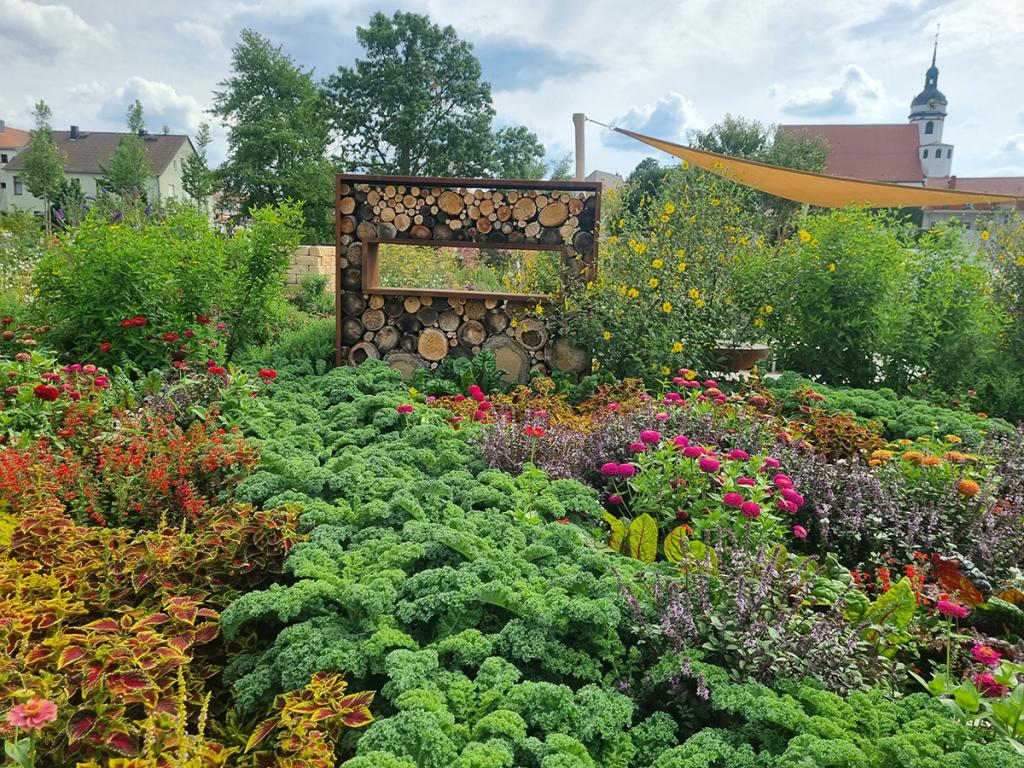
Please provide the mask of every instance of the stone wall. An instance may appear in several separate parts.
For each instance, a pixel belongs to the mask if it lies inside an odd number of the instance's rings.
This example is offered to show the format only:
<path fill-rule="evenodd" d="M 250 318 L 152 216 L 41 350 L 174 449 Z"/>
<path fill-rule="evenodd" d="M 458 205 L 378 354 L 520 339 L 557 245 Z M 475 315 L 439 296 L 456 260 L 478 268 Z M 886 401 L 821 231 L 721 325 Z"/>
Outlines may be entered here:
<path fill-rule="evenodd" d="M 383 359 L 409 376 L 415 368 L 436 368 L 445 357 L 466 357 L 486 349 L 492 351 L 510 380 L 526 381 L 531 371 L 546 373 L 555 368 L 577 373 L 589 367 L 589 356 L 571 346 L 543 304 L 562 297 L 463 290 L 398 289 L 379 285 L 378 246 L 387 243 L 462 248 L 557 251 L 561 256 L 561 292 L 574 291 L 593 278 L 596 264 L 601 184 L 592 182 L 503 180 L 339 175 L 337 181 L 336 214 L 338 287 L 336 295 L 337 319 L 337 363 L 354 365 L 369 359 Z"/>
<path fill-rule="evenodd" d="M 328 277 L 326 289 L 328 293 L 334 293 L 336 289 L 335 262 L 335 245 L 309 245 L 296 248 L 291 255 L 290 263 L 286 275 L 286 289 L 290 291 L 298 287 L 303 278 L 309 274 L 316 274 Z"/>

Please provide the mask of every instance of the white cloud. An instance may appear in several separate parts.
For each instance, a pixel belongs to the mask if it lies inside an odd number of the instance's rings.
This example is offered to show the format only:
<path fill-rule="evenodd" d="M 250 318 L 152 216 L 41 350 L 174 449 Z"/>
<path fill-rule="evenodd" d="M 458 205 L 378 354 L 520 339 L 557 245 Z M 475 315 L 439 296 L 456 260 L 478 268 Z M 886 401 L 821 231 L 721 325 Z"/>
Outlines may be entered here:
<path fill-rule="evenodd" d="M 128 106 L 138 98 L 143 105 L 147 128 L 152 132 L 159 132 L 163 125 L 167 125 L 172 133 L 193 132 L 204 119 L 203 109 L 198 100 L 190 95 L 180 93 L 171 85 L 164 82 L 149 80 L 136 76 L 131 78 L 122 86 L 117 89 L 113 97 L 104 103 L 101 109 L 101 117 L 111 122 L 119 121 L 123 126 Z"/>
<path fill-rule="evenodd" d="M 1024 155 L 1024 133 L 1019 133 L 1009 136 L 1000 146 L 1000 150 L 1005 153 L 1018 154 Z"/>
<path fill-rule="evenodd" d="M 841 117 L 874 115 L 884 103 L 886 94 L 883 84 L 872 77 L 859 65 L 852 64 L 844 67 L 840 75 L 839 84 L 831 87 L 816 87 L 794 92 L 788 96 L 781 109 L 786 114 L 805 117 Z M 773 95 L 786 93 L 782 85 L 777 85 L 772 88 Z"/>
<path fill-rule="evenodd" d="M 702 129 L 707 125 L 697 112 L 693 103 L 682 95 L 673 91 L 669 91 L 659 98 L 655 104 L 649 104 L 633 106 L 624 114 L 614 119 L 611 125 L 671 141 L 684 140 L 687 132 L 692 129 Z M 602 136 L 603 143 L 611 147 L 630 150 L 638 147 L 634 140 L 614 132 L 606 131 Z"/>
<path fill-rule="evenodd" d="M 90 24 L 67 5 L 43 5 L 27 0 L 0 0 L 0 39 L 4 39 L 14 48 L 30 56 L 56 56 L 62 53 L 103 45 L 109 45 L 113 40 L 113 27 L 109 22 L 97 27 Z"/>
<path fill-rule="evenodd" d="M 221 31 L 203 22 L 190 20 L 182 20 L 174 23 L 174 29 L 182 36 L 194 41 L 207 50 L 213 50 L 223 47 L 224 44 Z"/>

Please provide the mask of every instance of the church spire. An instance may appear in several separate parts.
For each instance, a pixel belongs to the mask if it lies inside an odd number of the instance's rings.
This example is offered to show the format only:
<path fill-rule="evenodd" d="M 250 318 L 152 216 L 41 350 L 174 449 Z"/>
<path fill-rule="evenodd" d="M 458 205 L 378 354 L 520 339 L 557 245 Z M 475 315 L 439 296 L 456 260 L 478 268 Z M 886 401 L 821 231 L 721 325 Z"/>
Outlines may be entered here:
<path fill-rule="evenodd" d="M 933 54 L 932 62 L 931 64 L 932 68 L 936 68 L 937 45 L 938 43 L 940 27 L 942 25 L 938 24 L 937 25 L 934 41 Z"/>

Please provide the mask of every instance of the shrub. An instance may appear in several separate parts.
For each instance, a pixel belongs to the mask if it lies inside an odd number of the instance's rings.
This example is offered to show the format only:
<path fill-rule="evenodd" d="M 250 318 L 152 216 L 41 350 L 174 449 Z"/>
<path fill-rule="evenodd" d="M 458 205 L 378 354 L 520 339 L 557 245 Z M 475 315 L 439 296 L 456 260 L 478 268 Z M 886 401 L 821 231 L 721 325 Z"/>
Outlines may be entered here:
<path fill-rule="evenodd" d="M 615 234 L 601 244 L 597 277 L 579 296 L 573 297 L 566 313 L 570 334 L 585 348 L 591 350 L 601 366 L 621 377 L 632 376 L 654 381 L 671 375 L 671 371 L 684 363 L 696 368 L 709 368 L 718 338 L 734 338 L 750 320 L 736 306 L 733 262 L 745 246 L 758 237 L 759 218 L 742 210 L 733 186 L 706 173 L 680 169 L 669 173 L 655 198 L 634 212 L 622 211 L 618 221 L 613 213 L 608 221 Z"/>
<path fill-rule="evenodd" d="M 746 292 L 774 310 L 760 317 L 764 336 L 770 339 L 781 366 L 836 384 L 870 385 L 877 374 L 875 361 L 893 293 L 896 288 L 900 259 L 907 243 L 907 231 L 888 215 L 851 209 L 809 216 L 799 224 L 797 232 L 774 249 L 756 244 L 745 265 Z"/>
<path fill-rule="evenodd" d="M 297 288 L 287 296 L 288 301 L 300 311 L 311 314 L 329 314 L 334 312 L 335 296 L 327 291 L 328 276 L 319 274 L 306 274 L 300 281 Z"/>
<path fill-rule="evenodd" d="M 209 225 L 205 217 L 190 208 L 172 208 L 163 213 L 149 213 L 132 206 L 120 213 L 116 223 L 95 210 L 78 225 L 62 234 L 59 247 L 40 262 L 34 277 L 39 293 L 37 305 L 44 308 L 59 349 L 77 359 L 132 362 L 145 370 L 168 362 L 174 347 L 166 343 L 153 344 L 147 336 L 174 333 L 183 340 L 186 329 L 201 330 L 196 318 L 210 315 L 218 300 L 226 265 L 224 241 Z M 124 326 L 123 322 L 142 317 L 138 324 Z M 101 344 L 110 343 L 109 351 L 101 353 Z"/>

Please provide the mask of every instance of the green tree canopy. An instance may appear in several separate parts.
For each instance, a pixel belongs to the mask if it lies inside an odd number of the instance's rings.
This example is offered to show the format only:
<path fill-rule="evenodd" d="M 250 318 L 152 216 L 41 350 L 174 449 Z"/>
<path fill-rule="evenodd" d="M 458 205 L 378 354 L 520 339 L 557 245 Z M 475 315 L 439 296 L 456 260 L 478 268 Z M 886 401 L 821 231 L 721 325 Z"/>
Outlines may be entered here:
<path fill-rule="evenodd" d="M 188 157 L 183 164 L 183 174 L 182 185 L 184 190 L 195 202 L 199 211 L 207 211 L 209 198 L 215 189 L 215 182 L 214 175 L 208 167 L 207 154 L 207 147 L 212 141 L 209 124 L 204 122 L 200 126 L 195 139 L 196 153 Z"/>
<path fill-rule="evenodd" d="M 331 106 L 332 124 L 338 135 L 343 160 L 350 169 L 407 175 L 487 175 L 521 177 L 540 176 L 545 172 L 543 144 L 524 127 L 508 127 L 492 133 L 491 123 L 494 115 L 490 85 L 481 79 L 482 70 L 470 44 L 459 39 L 451 26 L 439 27 L 426 16 L 398 11 L 391 17 L 376 12 L 367 27 L 357 28 L 357 37 L 367 56 L 352 67 L 342 67 L 324 83 Z"/>
<path fill-rule="evenodd" d="M 153 173 L 144 142 L 139 133 L 144 127 L 144 116 L 141 102 L 137 100 L 129 108 L 127 114 L 127 123 L 130 132 L 121 136 L 108 166 L 100 164 L 101 176 L 99 184 L 106 192 L 124 196 L 137 194 L 144 200 L 147 196 L 148 182 Z"/>
<path fill-rule="evenodd" d="M 35 127 L 31 134 L 31 139 L 22 156 L 25 165 L 21 175 L 26 187 L 30 193 L 44 202 L 44 219 L 48 238 L 51 233 L 52 225 L 50 211 L 52 203 L 61 190 L 64 179 L 64 167 L 68 157 L 57 149 L 49 122 L 52 116 L 52 111 L 41 99 L 34 108 Z"/>
<path fill-rule="evenodd" d="M 330 242 L 333 238 L 333 172 L 327 157 L 329 130 L 324 94 L 314 79 L 312 71 L 303 69 L 293 59 L 256 32 L 246 28 L 232 52 L 232 75 L 218 84 L 221 90 L 214 93 L 213 113 L 221 119 L 228 132 L 228 157 L 217 173 L 228 198 L 238 203 L 241 216 L 249 216 L 253 209 L 290 199 L 301 201 L 306 227 L 306 238 Z"/>

